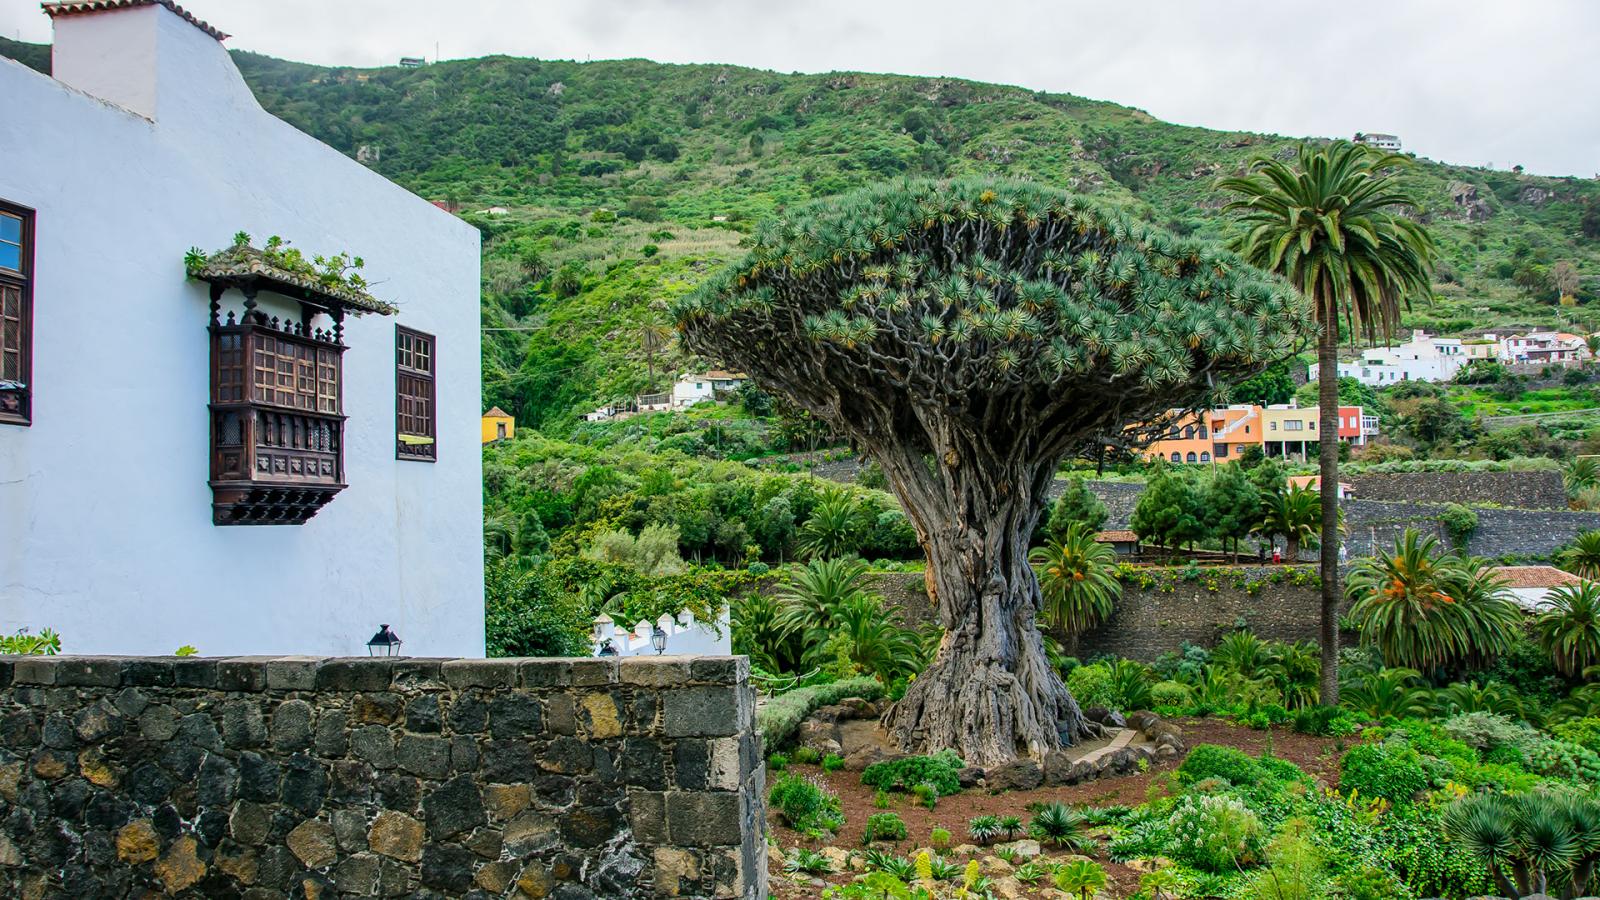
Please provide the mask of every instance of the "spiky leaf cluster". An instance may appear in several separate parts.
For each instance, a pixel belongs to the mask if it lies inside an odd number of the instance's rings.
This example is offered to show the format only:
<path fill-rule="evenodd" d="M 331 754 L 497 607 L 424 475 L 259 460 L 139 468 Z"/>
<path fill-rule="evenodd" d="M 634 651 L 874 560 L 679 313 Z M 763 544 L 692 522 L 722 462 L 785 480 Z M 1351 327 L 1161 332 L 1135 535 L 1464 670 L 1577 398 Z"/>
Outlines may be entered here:
<path fill-rule="evenodd" d="M 805 407 L 849 428 L 852 392 L 911 398 L 914 404 L 966 406 L 977 397 L 1010 397 L 1017 415 L 1074 419 L 1043 423 L 1058 430 L 1110 426 L 1117 412 L 1125 418 L 1199 397 L 1220 381 L 1246 377 L 1297 350 L 1312 325 L 1307 305 L 1293 289 L 1214 246 L 1155 230 L 1082 197 L 1026 182 L 986 180 L 901 180 L 796 208 L 759 228 L 748 256 L 675 305 L 674 311 L 690 348 L 751 372 L 757 380 L 795 396 Z"/>

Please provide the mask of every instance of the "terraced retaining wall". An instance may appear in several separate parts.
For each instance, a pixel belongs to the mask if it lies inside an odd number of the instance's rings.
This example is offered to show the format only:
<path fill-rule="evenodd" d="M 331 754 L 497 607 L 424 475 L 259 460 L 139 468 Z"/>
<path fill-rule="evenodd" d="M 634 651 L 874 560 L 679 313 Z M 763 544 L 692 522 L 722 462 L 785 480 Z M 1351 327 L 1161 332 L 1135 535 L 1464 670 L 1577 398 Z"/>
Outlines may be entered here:
<path fill-rule="evenodd" d="M 623 898 L 664 896 L 765 899 L 764 772 L 744 657 L 529 660 L 234 658 L 0 657 L 0 883 L 20 897 L 144 896 L 279 898 L 337 896 Z"/>

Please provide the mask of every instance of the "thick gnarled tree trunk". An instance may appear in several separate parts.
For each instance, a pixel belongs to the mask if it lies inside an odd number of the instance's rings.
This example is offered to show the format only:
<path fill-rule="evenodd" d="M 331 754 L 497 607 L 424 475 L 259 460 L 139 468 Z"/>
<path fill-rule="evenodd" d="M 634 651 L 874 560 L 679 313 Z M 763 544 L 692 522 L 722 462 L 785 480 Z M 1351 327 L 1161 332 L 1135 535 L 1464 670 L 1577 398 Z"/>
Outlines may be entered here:
<path fill-rule="evenodd" d="M 966 446 L 940 453 L 937 476 L 953 491 L 935 493 L 932 501 L 919 483 L 929 468 L 916 463 L 884 465 L 886 474 L 916 527 L 927 558 L 926 584 L 946 633 L 933 663 L 910 684 L 904 697 L 884 715 L 883 724 L 901 750 L 926 754 L 952 748 L 973 765 L 989 766 L 1023 756 L 1038 757 L 1076 741 L 1086 731 L 1082 712 L 1046 655 L 1037 622 L 1042 600 L 1036 575 L 1028 563 L 1029 540 L 1040 513 L 1056 460 L 1005 461 L 986 457 L 972 442 L 958 441 Z"/>

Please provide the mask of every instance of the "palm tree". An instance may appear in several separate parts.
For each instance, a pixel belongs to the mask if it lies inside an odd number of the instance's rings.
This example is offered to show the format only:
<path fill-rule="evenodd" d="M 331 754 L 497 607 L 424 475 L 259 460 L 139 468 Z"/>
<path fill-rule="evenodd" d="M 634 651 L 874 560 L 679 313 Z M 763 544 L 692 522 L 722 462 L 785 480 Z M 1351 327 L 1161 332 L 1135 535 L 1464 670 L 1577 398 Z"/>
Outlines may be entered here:
<path fill-rule="evenodd" d="M 1350 615 L 1365 642 L 1378 646 L 1387 665 L 1412 667 L 1424 671 L 1485 663 L 1509 649 L 1520 620 L 1520 610 L 1505 591 L 1503 580 L 1488 570 L 1485 561 L 1440 553 L 1437 539 L 1407 528 L 1392 552 L 1365 559 L 1354 567 L 1349 579 Z"/>
<path fill-rule="evenodd" d="M 1282 534 L 1286 542 L 1286 558 L 1291 562 L 1296 561 L 1301 544 L 1316 544 L 1318 525 L 1322 518 L 1322 498 L 1307 487 L 1297 486 L 1287 490 L 1266 495 L 1262 503 L 1262 520 L 1255 530 L 1270 540 Z"/>
<path fill-rule="evenodd" d="M 841 603 L 833 612 L 830 635 L 827 640 L 811 645 L 810 655 L 814 664 L 825 665 L 833 661 L 830 654 L 839 653 L 856 667 L 888 682 L 902 675 L 910 675 L 918 669 L 921 658 L 916 633 L 904 627 L 898 610 L 885 607 L 882 598 L 863 594 Z"/>
<path fill-rule="evenodd" d="M 647 391 L 653 391 L 655 386 L 655 362 L 656 354 L 666 349 L 672 340 L 673 330 L 658 317 L 659 304 L 653 306 L 649 317 L 640 328 L 640 340 L 647 359 L 648 376 Z"/>
<path fill-rule="evenodd" d="M 1573 541 L 1572 546 L 1560 553 L 1560 560 L 1567 569 L 1582 577 L 1591 579 L 1600 578 L 1600 530 L 1581 533 Z"/>
<path fill-rule="evenodd" d="M 1095 536 L 1082 522 L 1071 522 L 1060 541 L 1032 550 L 1030 560 L 1039 570 L 1039 579 L 1044 601 L 1044 616 L 1048 624 L 1066 632 L 1075 646 L 1078 635 L 1108 620 L 1121 593 L 1121 584 L 1114 572 L 1115 554 L 1110 546 L 1096 541 Z"/>
<path fill-rule="evenodd" d="M 1301 146 L 1295 166 L 1271 158 L 1257 158 L 1248 176 L 1224 179 L 1219 186 L 1242 195 L 1226 208 L 1238 211 L 1247 230 L 1235 245 L 1248 262 L 1283 275 L 1311 301 L 1321 328 L 1318 343 L 1319 383 L 1319 432 L 1322 515 L 1321 589 L 1322 703 L 1330 706 L 1338 704 L 1338 620 L 1341 595 L 1338 566 L 1338 519 L 1337 356 L 1341 321 L 1353 340 L 1360 333 L 1370 341 L 1389 336 L 1397 327 L 1402 303 L 1429 290 L 1435 247 L 1422 226 L 1399 213 L 1416 205 L 1402 193 L 1389 169 L 1410 165 L 1410 158 L 1397 154 L 1379 154 L 1359 145 L 1339 140 L 1322 147 Z"/>
<path fill-rule="evenodd" d="M 810 516 L 799 532 L 798 548 L 810 558 L 828 558 L 845 556 L 859 550 L 863 523 L 860 506 L 853 497 L 843 490 L 829 490 L 815 505 Z"/>
<path fill-rule="evenodd" d="M 1545 598 L 1550 605 L 1539 613 L 1534 624 L 1541 644 L 1551 655 L 1556 669 L 1569 678 L 1579 675 L 1589 666 L 1600 664 L 1600 584 L 1590 581 L 1583 581 L 1576 584 L 1563 585 L 1549 592 Z"/>
<path fill-rule="evenodd" d="M 836 611 L 846 603 L 864 595 L 863 579 L 868 567 L 860 560 L 849 558 L 834 559 L 814 559 L 805 568 L 797 568 L 791 575 L 788 583 L 778 594 L 784 605 L 783 624 L 792 631 L 803 634 L 807 643 L 816 643 L 826 639 Z"/>
<path fill-rule="evenodd" d="M 1390 717 L 1426 717 L 1432 705 L 1431 693 L 1422 683 L 1421 675 L 1413 668 L 1390 667 L 1374 673 L 1367 673 L 1347 684 L 1342 701 L 1345 706 L 1371 719 L 1380 720 Z"/>

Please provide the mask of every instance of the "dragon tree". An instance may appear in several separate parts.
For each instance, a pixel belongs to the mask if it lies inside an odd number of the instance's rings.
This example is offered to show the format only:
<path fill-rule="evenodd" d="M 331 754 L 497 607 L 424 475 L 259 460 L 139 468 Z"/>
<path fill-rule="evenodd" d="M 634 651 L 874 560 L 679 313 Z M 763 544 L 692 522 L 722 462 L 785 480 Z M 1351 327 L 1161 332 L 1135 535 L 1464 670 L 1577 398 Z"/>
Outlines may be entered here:
<path fill-rule="evenodd" d="M 1029 542 L 1057 465 L 1065 455 L 1171 407 L 1200 403 L 1223 383 L 1245 377 L 1294 352 L 1313 327 L 1306 303 L 1286 283 L 1213 246 L 1155 230 L 1083 198 L 1023 181 L 898 181 L 793 208 L 757 229 L 748 255 L 675 304 L 674 314 L 687 347 L 746 371 L 766 391 L 781 393 L 849 438 L 879 464 L 912 523 L 927 558 L 926 584 L 946 633 L 934 661 L 883 718 L 899 747 L 915 753 L 952 749 L 977 766 L 1063 747 L 1090 733 L 1077 704 L 1047 659 L 1036 621 L 1042 604 L 1039 583 L 1028 562 Z"/>

